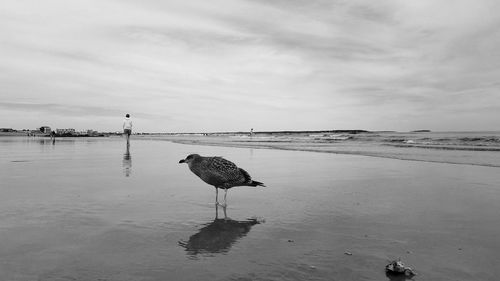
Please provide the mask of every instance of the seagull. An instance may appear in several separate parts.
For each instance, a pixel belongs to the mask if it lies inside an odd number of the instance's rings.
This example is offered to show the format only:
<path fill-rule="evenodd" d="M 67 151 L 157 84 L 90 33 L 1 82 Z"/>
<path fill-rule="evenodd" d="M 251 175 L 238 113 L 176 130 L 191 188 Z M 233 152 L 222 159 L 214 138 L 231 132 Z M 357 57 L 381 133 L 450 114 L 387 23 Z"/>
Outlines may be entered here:
<path fill-rule="evenodd" d="M 197 154 L 189 154 L 186 158 L 179 161 L 179 163 L 187 163 L 190 170 L 202 180 L 208 184 L 214 186 L 216 190 L 216 199 L 215 206 L 219 205 L 225 207 L 227 206 L 226 198 L 228 189 L 237 186 L 261 186 L 265 187 L 264 183 L 252 180 L 250 175 L 244 170 L 238 167 L 232 162 L 220 157 L 204 157 Z M 218 189 L 225 189 L 224 199 L 224 203 L 220 204 L 218 201 Z"/>

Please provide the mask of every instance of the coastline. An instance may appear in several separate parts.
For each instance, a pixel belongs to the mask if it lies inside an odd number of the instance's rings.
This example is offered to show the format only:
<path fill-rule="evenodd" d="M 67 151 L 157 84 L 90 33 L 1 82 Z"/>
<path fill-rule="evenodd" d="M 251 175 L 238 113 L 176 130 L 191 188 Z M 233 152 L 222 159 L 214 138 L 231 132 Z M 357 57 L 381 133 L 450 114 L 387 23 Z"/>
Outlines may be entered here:
<path fill-rule="evenodd" d="M 366 141 L 349 141 L 350 135 L 341 135 L 334 139 L 330 138 L 309 138 L 302 134 L 297 135 L 287 135 L 286 137 L 258 136 L 253 137 L 242 135 L 156 135 L 138 136 L 139 138 L 144 139 L 167 141 L 180 144 L 242 148 L 286 150 L 325 153 L 355 155 L 403 160 L 466 165 L 471 165 L 493 167 L 500 167 L 500 147 L 464 146 L 446 146 L 422 144 L 402 143 L 377 143 Z"/>

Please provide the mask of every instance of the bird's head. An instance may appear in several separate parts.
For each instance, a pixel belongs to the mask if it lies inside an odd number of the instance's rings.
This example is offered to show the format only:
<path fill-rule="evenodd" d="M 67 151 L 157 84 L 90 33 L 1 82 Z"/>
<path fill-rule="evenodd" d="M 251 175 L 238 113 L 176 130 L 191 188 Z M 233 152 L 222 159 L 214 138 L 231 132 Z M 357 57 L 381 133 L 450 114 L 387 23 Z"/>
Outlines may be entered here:
<path fill-rule="evenodd" d="M 189 164 L 196 159 L 202 156 L 198 155 L 199 154 L 191 154 L 187 156 L 186 159 L 182 159 L 178 162 L 181 163 L 185 163 Z"/>

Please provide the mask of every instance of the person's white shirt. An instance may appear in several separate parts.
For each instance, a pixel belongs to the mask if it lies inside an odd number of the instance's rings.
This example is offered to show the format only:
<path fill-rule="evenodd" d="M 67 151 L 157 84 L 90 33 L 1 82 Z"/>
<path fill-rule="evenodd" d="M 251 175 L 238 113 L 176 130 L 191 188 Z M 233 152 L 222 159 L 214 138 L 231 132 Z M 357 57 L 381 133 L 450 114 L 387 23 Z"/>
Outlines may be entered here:
<path fill-rule="evenodd" d="M 129 118 L 125 118 L 123 124 L 123 129 L 127 129 L 131 130 L 132 128 L 132 120 Z"/>

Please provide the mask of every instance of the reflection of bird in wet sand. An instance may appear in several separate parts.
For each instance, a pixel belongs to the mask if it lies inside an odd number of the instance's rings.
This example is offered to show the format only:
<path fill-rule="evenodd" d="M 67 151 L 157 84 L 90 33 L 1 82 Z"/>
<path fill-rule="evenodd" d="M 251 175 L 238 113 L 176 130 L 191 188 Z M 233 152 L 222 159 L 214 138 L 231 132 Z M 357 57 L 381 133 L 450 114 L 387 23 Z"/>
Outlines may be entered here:
<path fill-rule="evenodd" d="M 221 220 L 217 217 L 211 222 L 204 225 L 199 231 L 199 232 L 191 236 L 188 241 L 178 241 L 179 245 L 185 248 L 188 253 L 189 254 L 194 256 L 198 254 L 219 253 L 228 252 L 233 244 L 239 239 L 247 235 L 253 225 L 259 224 L 264 221 L 254 218 L 242 221 L 238 221 L 226 218 Z"/>
<path fill-rule="evenodd" d="M 226 198 L 228 189 L 237 186 L 266 186 L 262 183 L 257 181 L 253 181 L 248 173 L 244 170 L 238 167 L 233 163 L 221 157 L 204 157 L 197 154 L 191 154 L 185 159 L 180 160 L 179 163 L 187 163 L 190 170 L 206 183 L 212 185 L 216 188 L 216 205 L 227 206 Z M 218 204 L 218 188 L 224 189 L 225 191 L 223 204 Z"/>

